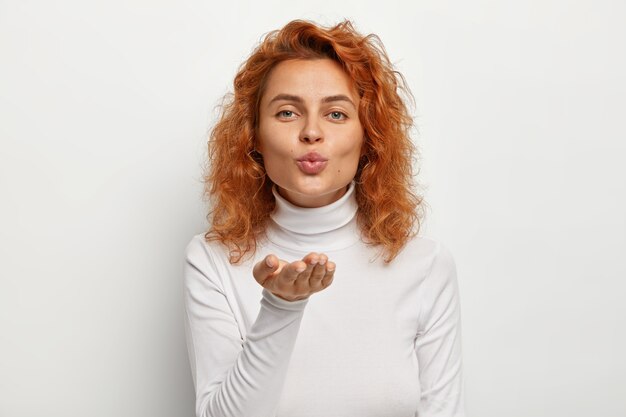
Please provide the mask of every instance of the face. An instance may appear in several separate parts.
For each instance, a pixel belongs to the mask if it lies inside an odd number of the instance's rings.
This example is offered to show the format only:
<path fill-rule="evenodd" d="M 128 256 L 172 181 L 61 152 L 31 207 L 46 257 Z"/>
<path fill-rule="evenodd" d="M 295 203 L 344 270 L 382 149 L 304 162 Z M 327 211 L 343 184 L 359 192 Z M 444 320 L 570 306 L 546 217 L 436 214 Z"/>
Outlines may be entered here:
<path fill-rule="evenodd" d="M 298 60 L 281 61 L 270 72 L 260 104 L 257 137 L 257 151 L 262 154 L 267 175 L 277 185 L 279 194 L 293 204 L 302 207 L 318 207 L 329 204 L 341 198 L 356 174 L 364 138 L 364 131 L 358 117 L 359 98 L 351 80 L 338 63 L 330 59 Z"/>

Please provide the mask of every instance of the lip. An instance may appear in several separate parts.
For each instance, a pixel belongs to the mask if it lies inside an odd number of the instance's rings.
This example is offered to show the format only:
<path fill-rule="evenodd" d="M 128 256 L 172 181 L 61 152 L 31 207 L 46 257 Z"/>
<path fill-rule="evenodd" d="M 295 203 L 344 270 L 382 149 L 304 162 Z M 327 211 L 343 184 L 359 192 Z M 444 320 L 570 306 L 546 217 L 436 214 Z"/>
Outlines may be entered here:
<path fill-rule="evenodd" d="M 312 151 L 305 154 L 298 158 L 297 157 L 297 161 L 302 161 L 319 162 L 323 162 L 329 160 L 321 155 L 318 152 Z"/>
<path fill-rule="evenodd" d="M 327 165 L 327 161 L 323 160 L 312 161 L 308 160 L 298 160 L 296 163 L 301 171 L 307 174 L 313 175 L 318 174 L 325 169 L 326 165 Z"/>
<path fill-rule="evenodd" d="M 296 163 L 300 170 L 306 174 L 313 175 L 318 174 L 326 168 L 327 163 L 328 159 L 324 157 L 320 154 L 314 151 L 305 154 L 298 158 L 297 157 Z"/>

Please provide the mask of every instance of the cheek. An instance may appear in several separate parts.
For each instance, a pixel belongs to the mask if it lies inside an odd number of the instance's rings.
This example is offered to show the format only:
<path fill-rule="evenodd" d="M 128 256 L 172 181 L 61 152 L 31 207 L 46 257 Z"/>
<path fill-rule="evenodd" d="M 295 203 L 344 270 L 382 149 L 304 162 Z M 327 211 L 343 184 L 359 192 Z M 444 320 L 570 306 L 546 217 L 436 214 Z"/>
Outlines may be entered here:
<path fill-rule="evenodd" d="M 275 130 L 260 127 L 258 134 L 258 147 L 263 159 L 266 173 L 273 182 L 282 183 L 282 178 L 290 176 L 289 171 L 291 167 L 290 161 L 292 160 L 295 151 L 290 143 L 286 142 L 280 133 Z"/>
<path fill-rule="evenodd" d="M 258 130 L 258 139 L 257 143 L 258 149 L 263 155 L 265 159 L 271 159 L 288 156 L 293 153 L 293 147 L 288 139 L 289 137 L 284 130 L 274 127 L 270 124 L 261 123 Z"/>
<path fill-rule="evenodd" d="M 361 154 L 362 142 L 355 140 L 352 144 L 341 149 L 337 149 L 337 165 L 334 172 L 339 175 L 347 175 L 352 176 L 356 175 Z"/>
<path fill-rule="evenodd" d="M 293 159 L 294 155 L 295 155 L 293 147 L 286 143 L 282 144 L 276 141 L 261 141 L 262 149 L 262 153 L 263 159 L 267 162 L 271 161 L 276 163 L 285 164 L 288 160 Z"/>
<path fill-rule="evenodd" d="M 345 162 L 352 162 L 357 163 L 361 155 L 363 149 L 364 143 L 363 137 L 355 134 L 351 140 L 343 147 L 339 150 L 342 158 Z"/>

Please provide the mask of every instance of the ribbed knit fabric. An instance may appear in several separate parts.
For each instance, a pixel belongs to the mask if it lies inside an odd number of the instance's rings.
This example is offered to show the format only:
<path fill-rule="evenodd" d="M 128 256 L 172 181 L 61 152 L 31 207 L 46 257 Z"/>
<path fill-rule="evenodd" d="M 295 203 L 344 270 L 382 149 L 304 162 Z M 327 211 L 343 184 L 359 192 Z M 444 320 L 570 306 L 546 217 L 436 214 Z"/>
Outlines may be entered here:
<path fill-rule="evenodd" d="M 421 236 L 413 238 L 391 264 L 384 264 L 378 249 L 362 243 L 356 220 L 357 206 L 353 182 L 346 193 L 337 202 L 318 208 L 301 208 L 290 203 L 274 190 L 277 205 L 266 235 L 253 258 L 237 265 L 228 263 L 228 251 L 217 242 L 205 242 L 202 234 L 195 235 L 186 249 L 184 276 L 185 327 L 191 368 L 196 394 L 196 415 L 202 417 L 460 417 L 465 415 L 461 347 L 461 311 L 455 263 L 451 252 L 438 240 Z M 253 265 L 271 253 L 288 262 L 303 258 L 309 252 L 325 253 L 337 265 L 333 282 L 329 287 L 302 300 L 292 302 L 279 298 L 259 285 L 252 275 Z"/>

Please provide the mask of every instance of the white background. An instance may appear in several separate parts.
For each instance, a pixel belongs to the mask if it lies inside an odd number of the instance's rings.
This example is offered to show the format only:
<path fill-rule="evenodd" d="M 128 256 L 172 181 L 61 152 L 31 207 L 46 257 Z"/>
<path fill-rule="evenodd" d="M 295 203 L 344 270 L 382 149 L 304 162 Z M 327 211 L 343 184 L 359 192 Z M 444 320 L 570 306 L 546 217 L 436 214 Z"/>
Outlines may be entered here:
<path fill-rule="evenodd" d="M 626 416 L 626 335 L 626 263 L 626 167 L 626 103 L 626 5 L 619 1 L 390 1 L 241 2 L 175 1 L 0 1 L 0 416 L 97 417 L 193 417 L 194 395 L 184 341 L 182 314 L 182 253 L 191 236 L 206 229 L 201 177 L 207 135 L 222 95 L 230 90 L 234 73 L 264 34 L 298 17 L 329 25 L 350 17 L 361 32 L 378 34 L 416 97 L 416 142 L 421 150 L 420 177 L 430 207 L 423 233 L 442 239 L 455 255 L 461 292 L 467 412 L 470 417 Z"/>

